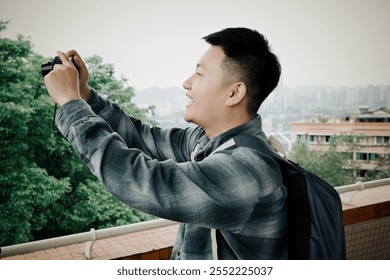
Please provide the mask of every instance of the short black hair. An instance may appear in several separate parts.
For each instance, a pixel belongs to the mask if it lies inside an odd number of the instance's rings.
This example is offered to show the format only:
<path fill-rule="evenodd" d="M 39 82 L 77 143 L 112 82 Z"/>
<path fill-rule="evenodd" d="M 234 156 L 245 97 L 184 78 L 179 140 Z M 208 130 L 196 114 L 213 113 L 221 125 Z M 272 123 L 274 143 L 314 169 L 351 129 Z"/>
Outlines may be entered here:
<path fill-rule="evenodd" d="M 279 81 L 281 73 L 281 68 L 277 56 L 271 52 L 267 39 L 257 31 L 241 27 L 235 28 L 227 28 L 203 37 L 206 42 L 212 45 L 221 47 L 226 57 L 221 66 L 224 72 L 226 82 L 240 81 L 246 84 L 247 88 L 248 102 L 248 113 L 252 114 L 256 114 L 259 108 L 262 103 L 274 89 L 277 85 Z"/>

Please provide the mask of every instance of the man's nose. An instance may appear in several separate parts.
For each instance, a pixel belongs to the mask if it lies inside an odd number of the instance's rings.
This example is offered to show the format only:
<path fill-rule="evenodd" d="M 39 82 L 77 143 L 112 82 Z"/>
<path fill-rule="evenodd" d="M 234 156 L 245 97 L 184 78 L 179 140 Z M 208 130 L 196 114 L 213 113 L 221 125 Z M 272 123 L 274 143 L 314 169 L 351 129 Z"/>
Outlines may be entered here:
<path fill-rule="evenodd" d="M 183 82 L 183 86 L 186 90 L 190 90 L 192 87 L 192 81 L 193 75 L 190 76 L 190 77 Z"/>

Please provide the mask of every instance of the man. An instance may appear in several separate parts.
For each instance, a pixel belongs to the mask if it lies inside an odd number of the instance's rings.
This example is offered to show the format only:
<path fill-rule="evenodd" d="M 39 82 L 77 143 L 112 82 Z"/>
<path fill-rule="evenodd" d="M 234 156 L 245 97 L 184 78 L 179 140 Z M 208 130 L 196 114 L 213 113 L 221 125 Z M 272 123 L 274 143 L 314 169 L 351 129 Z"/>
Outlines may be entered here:
<path fill-rule="evenodd" d="M 261 118 L 256 114 L 261 103 L 277 85 L 280 74 L 280 66 L 276 56 L 270 52 L 267 40 L 256 31 L 244 28 L 230 28 L 208 35 L 204 39 L 211 45 L 198 62 L 195 73 L 183 83 L 189 101 L 186 107 L 185 119 L 199 126 L 183 129 L 163 129 L 151 127 L 124 113 L 119 106 L 103 98 L 88 86 L 88 70 L 77 52 L 71 50 L 66 54 L 57 52 L 64 64 L 58 65 L 45 77 L 46 87 L 53 100 L 62 106 L 57 115 L 57 124 L 61 132 L 70 142 L 79 156 L 112 194 L 129 206 L 159 217 L 181 222 L 171 259 L 283 259 L 287 257 L 286 240 L 287 224 L 285 203 L 287 192 L 282 183 L 281 170 L 276 162 L 261 155 L 258 151 L 243 147 L 230 150 L 214 150 L 233 137 L 242 134 L 250 134 L 266 140 L 261 128 Z M 78 72 L 68 57 L 74 57 Z"/>

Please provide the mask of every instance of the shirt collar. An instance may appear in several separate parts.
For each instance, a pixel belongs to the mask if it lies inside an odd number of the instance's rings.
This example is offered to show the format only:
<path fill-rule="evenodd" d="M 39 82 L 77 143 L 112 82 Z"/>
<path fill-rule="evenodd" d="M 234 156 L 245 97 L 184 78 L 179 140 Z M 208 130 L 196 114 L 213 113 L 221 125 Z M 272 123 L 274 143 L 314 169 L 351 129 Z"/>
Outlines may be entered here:
<path fill-rule="evenodd" d="M 206 134 L 201 137 L 198 142 L 199 146 L 198 151 L 195 157 L 195 160 L 201 160 L 206 157 L 211 153 L 218 147 L 225 142 L 236 136 L 245 134 L 250 135 L 259 135 L 263 134 L 262 127 L 262 121 L 260 115 L 256 115 L 253 119 L 239 126 L 225 132 L 217 136 L 210 140 Z"/>

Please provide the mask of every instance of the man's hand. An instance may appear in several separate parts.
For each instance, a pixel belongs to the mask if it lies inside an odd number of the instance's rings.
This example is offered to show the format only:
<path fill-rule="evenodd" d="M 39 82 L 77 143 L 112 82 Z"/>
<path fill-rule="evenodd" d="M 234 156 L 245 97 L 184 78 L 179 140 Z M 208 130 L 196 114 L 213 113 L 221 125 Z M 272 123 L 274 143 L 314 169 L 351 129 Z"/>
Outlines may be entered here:
<path fill-rule="evenodd" d="M 69 58 L 65 53 L 58 51 L 57 54 L 60 58 L 63 64 L 56 64 L 51 72 L 44 77 L 44 81 L 47 89 L 53 101 L 61 106 L 70 101 L 81 98 L 80 94 L 79 83 L 79 75 L 78 71 Z"/>
<path fill-rule="evenodd" d="M 88 68 L 87 67 L 80 55 L 75 50 L 71 50 L 66 53 L 67 57 L 72 57 L 74 58 L 74 62 L 79 73 L 79 87 L 81 98 L 82 98 L 87 101 L 89 98 L 91 93 L 91 89 L 88 84 L 89 74 Z"/>

